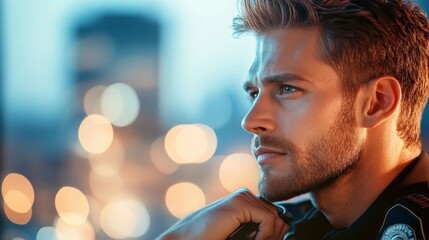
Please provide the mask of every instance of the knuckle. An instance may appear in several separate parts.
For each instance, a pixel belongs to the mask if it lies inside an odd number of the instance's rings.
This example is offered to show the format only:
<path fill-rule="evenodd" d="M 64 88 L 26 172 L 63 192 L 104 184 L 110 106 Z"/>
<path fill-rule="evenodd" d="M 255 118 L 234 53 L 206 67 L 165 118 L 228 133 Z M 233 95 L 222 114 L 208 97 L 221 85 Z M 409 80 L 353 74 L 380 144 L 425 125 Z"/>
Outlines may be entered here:
<path fill-rule="evenodd" d="M 233 198 L 243 199 L 247 199 L 248 197 L 253 195 L 249 189 L 245 188 L 241 188 L 239 189 L 233 193 Z"/>
<path fill-rule="evenodd" d="M 237 194 L 247 194 L 251 193 L 249 189 L 244 187 L 242 188 L 237 189 L 234 193 Z"/>

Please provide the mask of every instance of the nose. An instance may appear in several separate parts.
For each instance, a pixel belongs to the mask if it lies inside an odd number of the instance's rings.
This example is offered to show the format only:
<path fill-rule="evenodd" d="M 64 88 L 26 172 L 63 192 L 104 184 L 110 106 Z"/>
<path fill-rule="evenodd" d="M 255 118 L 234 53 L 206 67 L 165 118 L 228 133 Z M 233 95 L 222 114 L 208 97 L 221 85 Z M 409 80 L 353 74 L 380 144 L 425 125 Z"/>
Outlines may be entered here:
<path fill-rule="evenodd" d="M 252 106 L 248 112 L 243 119 L 241 124 L 243 129 L 251 133 L 258 135 L 262 135 L 271 132 L 275 129 L 274 108 L 273 104 L 272 104 L 270 99 L 266 96 L 259 95 L 254 101 Z"/>

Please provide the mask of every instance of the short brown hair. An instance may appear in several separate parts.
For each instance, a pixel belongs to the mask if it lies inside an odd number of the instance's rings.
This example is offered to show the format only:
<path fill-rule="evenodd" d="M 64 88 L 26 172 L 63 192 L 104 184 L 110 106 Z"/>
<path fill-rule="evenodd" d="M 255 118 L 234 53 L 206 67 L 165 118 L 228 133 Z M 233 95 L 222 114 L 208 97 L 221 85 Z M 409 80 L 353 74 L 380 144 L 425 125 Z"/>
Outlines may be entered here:
<path fill-rule="evenodd" d="M 355 96 L 359 88 L 370 79 L 386 75 L 395 77 L 401 85 L 403 99 L 397 127 L 398 133 L 408 146 L 421 146 L 420 137 L 420 128 L 422 113 L 429 95 L 429 25 L 426 16 L 421 8 L 409 1 L 393 0 L 240 0 L 240 15 L 234 19 L 233 26 L 235 33 L 252 32 L 263 34 L 271 30 L 292 27 L 317 26 L 321 28 L 321 37 L 319 47 L 322 59 L 334 68 L 340 77 L 344 91 L 349 96 Z"/>

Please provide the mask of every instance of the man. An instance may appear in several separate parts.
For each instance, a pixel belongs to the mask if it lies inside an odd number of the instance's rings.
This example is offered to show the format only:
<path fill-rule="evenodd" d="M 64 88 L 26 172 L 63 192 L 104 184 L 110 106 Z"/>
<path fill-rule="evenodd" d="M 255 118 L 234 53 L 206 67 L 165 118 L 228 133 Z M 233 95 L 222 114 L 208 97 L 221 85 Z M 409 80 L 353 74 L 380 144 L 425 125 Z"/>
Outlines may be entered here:
<path fill-rule="evenodd" d="M 411 3 L 398 0 L 242 0 L 241 15 L 234 20 L 235 33 L 254 32 L 257 38 L 256 58 L 249 72 L 249 80 L 243 85 L 253 104 L 242 124 L 244 129 L 254 134 L 252 149 L 261 170 L 260 198 L 245 190 L 240 190 L 187 216 L 164 233 L 159 239 L 225 239 L 243 223 L 251 222 L 259 224 L 256 239 L 386 239 L 429 239 L 429 158 L 422 150 L 420 139 L 421 116 L 429 94 L 429 24 L 421 9 Z M 277 209 L 266 201 L 282 201 L 309 191 L 314 208 L 303 218 L 294 216 L 295 220 L 289 225 L 278 216 Z"/>

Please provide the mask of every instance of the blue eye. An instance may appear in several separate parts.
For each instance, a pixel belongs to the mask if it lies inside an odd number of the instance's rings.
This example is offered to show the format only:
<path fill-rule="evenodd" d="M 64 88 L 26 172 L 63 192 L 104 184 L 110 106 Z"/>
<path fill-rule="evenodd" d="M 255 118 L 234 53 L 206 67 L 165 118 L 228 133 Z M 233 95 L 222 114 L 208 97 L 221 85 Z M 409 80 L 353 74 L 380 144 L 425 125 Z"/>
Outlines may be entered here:
<path fill-rule="evenodd" d="M 281 85 L 280 95 L 293 93 L 293 92 L 297 91 L 297 89 L 291 86 L 287 85 L 283 85 L 282 87 Z"/>

